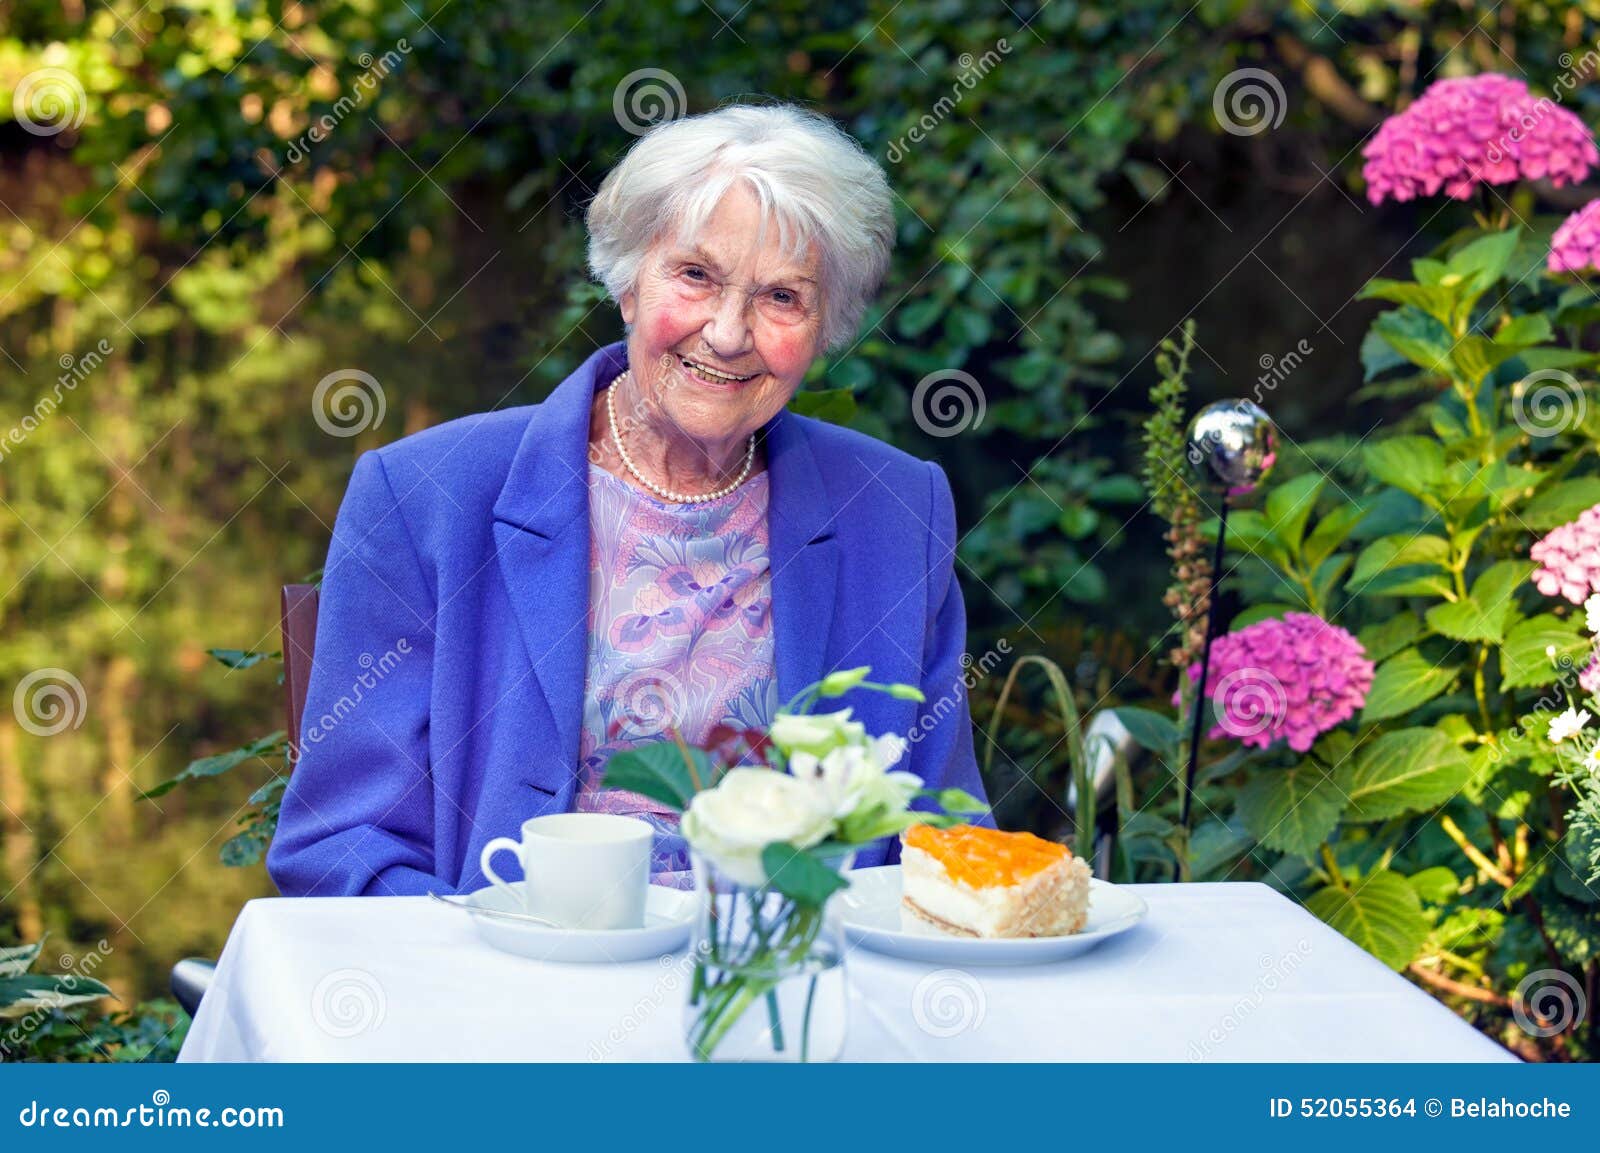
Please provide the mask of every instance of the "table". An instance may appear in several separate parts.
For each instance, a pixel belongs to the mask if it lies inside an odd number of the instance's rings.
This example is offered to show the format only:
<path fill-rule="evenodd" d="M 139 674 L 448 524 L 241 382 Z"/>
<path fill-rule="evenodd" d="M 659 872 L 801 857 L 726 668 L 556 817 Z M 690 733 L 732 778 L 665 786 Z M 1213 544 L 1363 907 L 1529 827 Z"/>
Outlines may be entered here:
<path fill-rule="evenodd" d="M 1151 907 L 1142 924 L 1079 958 L 1037 967 L 942 969 L 852 949 L 847 960 L 850 1024 L 847 1061 L 1408 1061 L 1515 1061 L 1514 1056 L 1284 896 L 1259 883 L 1132 885 Z M 609 967 L 542 963 L 497 952 L 479 940 L 467 915 L 422 897 L 256 899 L 243 907 L 179 1058 L 183 1061 L 299 1060 L 414 1061 L 671 1061 L 687 1059 L 680 1032 L 689 963 L 685 954 Z"/>

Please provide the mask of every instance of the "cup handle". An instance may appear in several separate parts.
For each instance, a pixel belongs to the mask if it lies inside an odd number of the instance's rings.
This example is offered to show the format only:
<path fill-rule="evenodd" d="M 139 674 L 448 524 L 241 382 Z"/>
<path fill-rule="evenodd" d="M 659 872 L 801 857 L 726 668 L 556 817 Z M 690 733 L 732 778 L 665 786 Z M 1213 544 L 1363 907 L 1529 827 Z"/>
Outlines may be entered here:
<path fill-rule="evenodd" d="M 523 896 L 513 886 L 495 873 L 490 860 L 497 851 L 511 851 L 521 862 L 521 842 L 508 837 L 499 836 L 492 839 L 484 846 L 480 858 L 480 866 L 487 879 L 496 887 L 502 890 L 516 900 L 519 906 L 523 903 Z"/>

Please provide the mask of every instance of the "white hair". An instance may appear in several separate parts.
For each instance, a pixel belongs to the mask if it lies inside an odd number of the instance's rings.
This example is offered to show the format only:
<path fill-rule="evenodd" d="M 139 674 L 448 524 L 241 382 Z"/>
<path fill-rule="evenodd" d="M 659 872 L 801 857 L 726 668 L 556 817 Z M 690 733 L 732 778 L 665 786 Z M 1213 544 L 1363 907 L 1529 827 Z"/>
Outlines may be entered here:
<path fill-rule="evenodd" d="M 820 255 L 823 310 L 820 339 L 825 350 L 840 348 L 851 339 L 886 272 L 895 230 L 890 190 L 881 167 L 848 135 L 820 114 L 790 104 L 741 104 L 660 124 L 643 136 L 608 174 L 587 210 L 589 268 L 615 302 L 634 289 L 649 247 L 673 229 L 682 239 L 693 239 L 735 181 L 743 181 L 757 196 L 764 219 L 777 222 L 781 243 L 791 256 L 800 256 L 815 241 Z"/>

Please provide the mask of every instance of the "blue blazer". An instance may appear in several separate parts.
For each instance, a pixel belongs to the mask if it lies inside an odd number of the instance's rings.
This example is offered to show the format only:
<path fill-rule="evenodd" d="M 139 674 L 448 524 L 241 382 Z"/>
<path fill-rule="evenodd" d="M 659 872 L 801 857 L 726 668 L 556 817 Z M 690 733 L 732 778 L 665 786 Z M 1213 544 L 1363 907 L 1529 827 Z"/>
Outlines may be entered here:
<path fill-rule="evenodd" d="M 321 590 L 316 645 L 297 763 L 286 790 L 267 868 L 283 895 L 402 895 L 473 890 L 486 884 L 478 863 L 483 844 L 497 835 L 517 837 L 523 820 L 573 807 L 586 665 L 589 574 L 588 433 L 592 400 L 626 365 L 622 343 L 599 349 L 541 404 L 466 416 L 360 456 L 336 521 Z M 766 425 L 773 630 L 779 701 L 834 669 L 870 664 L 875 680 L 916 683 L 928 697 L 924 705 L 867 692 L 845 697 L 871 733 L 898 732 L 913 740 L 902 765 L 934 787 L 957 786 L 981 797 L 964 675 L 965 616 L 952 562 L 956 536 L 950 488 L 942 470 L 863 434 L 784 411 Z M 885 840 L 860 853 L 858 866 L 896 860 L 898 843 Z"/>

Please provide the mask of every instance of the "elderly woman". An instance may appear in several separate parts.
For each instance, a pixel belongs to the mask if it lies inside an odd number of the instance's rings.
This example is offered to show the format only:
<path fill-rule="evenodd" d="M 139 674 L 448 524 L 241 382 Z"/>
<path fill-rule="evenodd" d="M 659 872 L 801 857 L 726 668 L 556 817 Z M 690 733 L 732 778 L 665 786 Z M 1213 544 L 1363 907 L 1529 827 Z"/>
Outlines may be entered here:
<path fill-rule="evenodd" d="M 925 704 L 868 693 L 849 700 L 870 732 L 912 736 L 905 767 L 934 787 L 957 786 L 981 797 L 963 676 L 964 608 L 952 567 L 956 538 L 951 491 L 941 470 L 862 434 L 785 411 L 817 354 L 847 345 L 884 274 L 894 234 L 891 198 L 881 168 L 826 119 L 791 106 L 733 106 L 652 129 L 608 176 L 588 211 L 591 268 L 621 309 L 627 340 L 597 350 L 541 404 L 465 417 L 360 457 L 337 520 L 325 573 L 299 763 L 286 790 L 268 868 L 283 894 L 413 894 L 477 889 L 482 845 L 538 814 L 576 809 L 640 814 L 659 828 L 654 870 L 662 881 L 688 868 L 674 818 L 646 798 L 599 787 L 608 755 L 676 730 L 698 743 L 717 725 L 764 726 L 795 691 L 834 669 L 870 664 L 875 679 L 921 685 Z M 895 860 L 898 846 L 886 841 L 858 855 L 859 866 Z"/>

